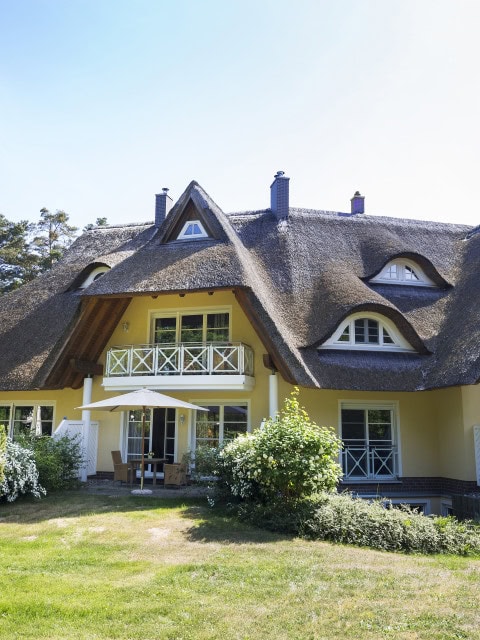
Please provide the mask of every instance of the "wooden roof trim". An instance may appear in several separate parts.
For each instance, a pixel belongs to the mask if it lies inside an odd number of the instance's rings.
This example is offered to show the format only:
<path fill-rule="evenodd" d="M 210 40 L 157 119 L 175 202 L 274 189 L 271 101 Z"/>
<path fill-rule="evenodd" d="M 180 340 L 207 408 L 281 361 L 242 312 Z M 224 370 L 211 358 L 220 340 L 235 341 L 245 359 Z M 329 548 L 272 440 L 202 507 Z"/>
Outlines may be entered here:
<path fill-rule="evenodd" d="M 82 384 L 84 375 L 71 367 L 71 360 L 85 360 L 95 363 L 130 302 L 131 298 L 123 298 L 121 299 L 89 299 L 85 301 L 78 320 L 55 363 L 45 383 L 44 388 L 62 388 L 66 387 L 79 388 Z"/>

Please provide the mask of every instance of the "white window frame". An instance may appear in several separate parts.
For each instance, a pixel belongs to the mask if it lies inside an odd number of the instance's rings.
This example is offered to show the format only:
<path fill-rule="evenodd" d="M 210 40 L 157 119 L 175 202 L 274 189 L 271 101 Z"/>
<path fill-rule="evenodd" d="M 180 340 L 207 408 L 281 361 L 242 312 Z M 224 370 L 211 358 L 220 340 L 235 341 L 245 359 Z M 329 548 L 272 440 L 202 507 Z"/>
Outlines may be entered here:
<path fill-rule="evenodd" d="M 128 432 L 130 411 L 121 411 L 120 430 L 119 436 L 120 448 L 122 455 L 122 460 L 128 460 L 128 451 L 129 439 Z M 178 451 L 179 427 L 184 425 L 181 419 L 182 414 L 184 416 L 186 412 L 181 410 L 182 409 L 175 408 L 175 421 L 174 444 L 174 461 L 178 461 Z M 153 408 L 148 408 L 150 411 L 150 440 L 152 436 L 152 432 Z M 153 476 L 153 472 L 146 471 L 147 477 Z M 160 479 L 163 475 L 159 472 L 158 476 Z"/>
<path fill-rule="evenodd" d="M 206 336 L 206 329 L 207 315 L 212 314 L 228 314 L 229 318 L 229 338 L 227 342 L 232 342 L 232 305 L 218 307 L 188 307 L 180 309 L 167 309 L 150 311 L 149 316 L 149 334 L 150 344 L 154 344 L 155 330 L 155 321 L 159 318 L 176 318 L 176 331 L 175 342 L 178 343 L 180 338 L 181 318 L 184 315 L 203 315 L 203 335 Z"/>
<path fill-rule="evenodd" d="M 14 425 L 15 421 L 14 419 L 15 409 L 19 407 L 32 407 L 33 409 L 31 431 L 36 434 L 36 423 L 39 409 L 43 407 L 52 407 L 52 436 L 56 428 L 55 418 L 56 408 L 56 401 L 36 401 L 26 400 L 24 401 L 4 401 L 0 402 L 0 406 L 9 408 L 10 412 L 6 435 L 13 439 L 14 435 Z"/>
<path fill-rule="evenodd" d="M 373 351 L 411 352 L 416 350 L 410 344 L 399 332 L 396 326 L 391 320 L 380 314 L 371 312 L 358 312 L 349 316 L 342 322 L 329 339 L 317 348 L 322 349 L 339 349 Z M 379 326 L 379 343 L 355 343 L 355 320 L 364 319 L 377 321 Z M 383 329 L 385 329 L 395 344 L 383 343 Z M 349 329 L 349 339 L 340 341 L 340 338 L 348 327 Z"/>
<path fill-rule="evenodd" d="M 397 455 L 397 478 L 403 475 L 403 470 L 401 440 L 401 431 L 400 410 L 399 401 L 370 400 L 366 401 L 346 399 L 340 399 L 338 402 L 338 420 L 337 435 L 342 440 L 342 409 L 381 410 L 388 410 L 392 411 L 392 444 L 396 447 Z M 378 482 L 378 479 L 367 479 L 354 478 L 349 481 L 360 484 L 367 483 Z M 390 480 L 386 479 L 381 482 L 387 484 L 390 482 L 398 482 L 397 479 Z M 339 457 L 341 456 L 341 451 Z"/>
<path fill-rule="evenodd" d="M 241 406 L 243 405 L 247 407 L 247 433 L 251 433 L 252 429 L 251 424 L 251 401 L 247 399 L 224 399 L 220 400 L 216 399 L 190 399 L 189 402 L 200 406 L 217 406 L 221 407 L 230 406 Z M 191 411 L 191 420 L 189 426 L 188 441 L 190 444 L 191 451 L 194 453 L 196 449 L 196 423 L 197 411 Z M 223 440 L 223 425 L 220 425 L 219 432 L 219 444 L 222 444 Z"/>
<path fill-rule="evenodd" d="M 182 229 L 177 237 L 177 240 L 191 240 L 208 238 L 209 236 L 201 222 L 198 219 L 186 221 Z M 200 233 L 190 234 L 186 235 L 188 230 L 192 225 L 197 225 L 200 230 Z"/>
<path fill-rule="evenodd" d="M 436 287 L 436 285 L 425 273 L 418 263 L 404 258 L 400 258 L 388 262 L 376 276 L 370 279 L 370 282 L 377 283 L 394 284 L 410 286 L 432 287 Z M 406 277 L 406 267 L 412 270 L 418 278 L 417 280 L 411 280 Z M 396 266 L 396 277 L 391 277 L 387 274 L 392 266 Z"/>
<path fill-rule="evenodd" d="M 80 286 L 79 289 L 85 289 L 96 280 L 110 270 L 110 267 L 106 266 L 99 266 L 92 270 L 90 273 Z"/>

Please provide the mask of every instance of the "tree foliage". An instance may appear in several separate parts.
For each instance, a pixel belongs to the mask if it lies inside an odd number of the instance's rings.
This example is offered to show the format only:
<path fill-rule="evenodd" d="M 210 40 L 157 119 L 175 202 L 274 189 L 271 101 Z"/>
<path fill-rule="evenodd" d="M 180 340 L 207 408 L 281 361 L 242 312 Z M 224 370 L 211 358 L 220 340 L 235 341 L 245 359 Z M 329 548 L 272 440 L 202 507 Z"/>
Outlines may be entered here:
<path fill-rule="evenodd" d="M 65 250 L 72 243 L 78 229 L 69 224 L 69 215 L 60 209 L 53 213 L 43 207 L 40 211 L 40 219 L 38 223 L 32 223 L 25 220 L 17 222 L 9 221 L 4 215 L 0 214 L 0 293 L 5 293 L 11 291 L 32 280 L 39 274 L 49 269 L 62 255 Z"/>
<path fill-rule="evenodd" d="M 32 244 L 34 250 L 38 256 L 40 271 L 44 271 L 50 268 L 62 255 L 65 249 L 69 247 L 75 237 L 78 228 L 68 224 L 69 218 L 68 214 L 61 210 L 51 213 L 47 208 L 42 208 L 40 211 L 41 219 L 36 225 L 36 234 L 33 239 Z"/>
<path fill-rule="evenodd" d="M 37 257 L 32 252 L 28 239 L 32 232 L 35 226 L 27 221 L 13 222 L 9 221 L 4 215 L 0 214 L 0 292 L 6 292 L 17 288 L 22 284 L 29 281 L 35 277 L 36 271 Z"/>

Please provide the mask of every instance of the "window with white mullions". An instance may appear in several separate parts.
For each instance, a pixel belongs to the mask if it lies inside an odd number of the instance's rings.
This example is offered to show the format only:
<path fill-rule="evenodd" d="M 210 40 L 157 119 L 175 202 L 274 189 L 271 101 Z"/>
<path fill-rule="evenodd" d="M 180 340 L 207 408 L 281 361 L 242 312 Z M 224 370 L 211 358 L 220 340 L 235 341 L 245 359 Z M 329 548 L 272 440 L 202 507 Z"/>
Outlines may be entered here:
<path fill-rule="evenodd" d="M 216 447 L 232 440 L 240 434 L 248 432 L 248 409 L 247 405 L 219 404 L 214 405 L 200 405 L 208 407 L 208 412 L 197 412 L 195 426 L 195 448 L 202 447 Z"/>
<path fill-rule="evenodd" d="M 341 435 L 344 446 L 342 453 L 342 465 L 346 479 L 390 479 L 396 476 L 397 470 L 397 456 L 395 440 L 394 408 L 378 407 L 367 407 L 344 406 L 341 410 Z"/>
<path fill-rule="evenodd" d="M 180 313 L 163 317 L 156 317 L 154 320 L 154 341 L 156 344 L 189 343 L 224 342 L 229 342 L 230 338 L 230 316 L 229 312 L 225 312 L 209 313 L 203 312 L 201 313 Z"/>
<path fill-rule="evenodd" d="M 334 348 L 366 350 L 409 351 L 414 351 L 412 347 L 399 332 L 392 321 L 378 313 L 368 312 L 357 312 L 344 320 L 330 338 L 320 345 L 319 349 L 330 349 Z"/>
<path fill-rule="evenodd" d="M 4 405 L 0 406 L 0 426 L 4 427 L 7 434 L 15 440 L 21 435 L 26 435 L 31 434 L 40 436 L 43 435 L 51 436 L 53 431 L 54 415 L 54 409 L 53 405 L 29 405 Z"/>
<path fill-rule="evenodd" d="M 436 287 L 435 283 L 430 279 L 418 264 L 410 260 L 404 258 L 400 258 L 388 263 L 383 268 L 380 273 L 371 279 L 370 282 L 374 282 L 396 284 L 404 284 L 420 286 Z"/>
<path fill-rule="evenodd" d="M 177 238 L 179 240 L 188 240 L 197 239 L 208 238 L 209 236 L 201 222 L 198 220 L 190 220 L 185 223 Z"/>

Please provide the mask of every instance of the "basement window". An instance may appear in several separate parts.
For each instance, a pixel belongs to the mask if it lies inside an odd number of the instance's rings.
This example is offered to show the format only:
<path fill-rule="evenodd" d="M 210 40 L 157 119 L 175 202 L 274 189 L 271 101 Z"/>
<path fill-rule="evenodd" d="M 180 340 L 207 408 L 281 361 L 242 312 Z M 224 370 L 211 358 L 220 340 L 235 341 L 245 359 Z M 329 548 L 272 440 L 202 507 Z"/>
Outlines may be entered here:
<path fill-rule="evenodd" d="M 202 224 L 199 220 L 191 220 L 186 222 L 177 238 L 179 240 L 190 240 L 194 239 L 209 238 L 208 234 Z"/>

